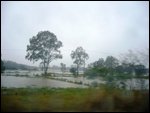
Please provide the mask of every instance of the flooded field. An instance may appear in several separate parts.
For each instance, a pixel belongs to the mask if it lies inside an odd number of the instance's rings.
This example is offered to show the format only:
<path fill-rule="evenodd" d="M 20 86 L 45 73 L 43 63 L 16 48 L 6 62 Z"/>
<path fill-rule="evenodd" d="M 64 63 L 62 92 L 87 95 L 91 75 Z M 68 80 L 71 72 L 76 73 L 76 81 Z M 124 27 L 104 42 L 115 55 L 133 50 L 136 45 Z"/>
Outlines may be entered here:
<path fill-rule="evenodd" d="M 67 72 L 64 74 L 63 74 L 59 71 L 48 71 L 51 72 L 55 72 L 55 76 L 52 76 L 53 79 L 40 77 L 41 78 L 37 78 L 36 75 L 37 75 L 41 76 L 42 72 L 43 71 L 32 71 L 14 70 L 6 70 L 5 73 L 1 74 L 4 76 L 1 76 L 1 87 L 37 87 L 58 87 L 62 88 L 73 87 L 79 87 L 84 88 L 90 86 L 94 85 L 92 84 L 97 84 L 97 85 L 101 84 L 105 84 L 107 82 L 103 80 L 103 79 L 99 77 L 100 78 L 89 79 L 85 77 L 76 77 L 76 78 L 71 75 L 71 73 Z M 125 83 L 126 87 L 126 89 L 139 89 L 143 86 L 146 88 L 144 89 L 149 89 L 149 80 L 147 79 L 138 79 L 132 78 L 134 79 L 128 79 L 123 81 Z M 121 83 L 122 81 L 115 81 L 115 83 L 119 86 L 117 87 L 121 87 Z M 23 75 L 28 75 L 28 77 L 20 77 Z M 14 75 L 19 75 L 18 77 Z"/>
<path fill-rule="evenodd" d="M 61 81 L 53 80 L 45 78 L 31 78 L 23 77 L 7 76 L 1 76 L 1 87 L 9 87 L 7 88 L 13 87 L 17 88 L 26 87 L 51 87 L 49 88 L 53 87 L 66 88 L 71 87 L 86 88 L 87 86 L 80 85 L 71 83 L 63 82 Z"/>

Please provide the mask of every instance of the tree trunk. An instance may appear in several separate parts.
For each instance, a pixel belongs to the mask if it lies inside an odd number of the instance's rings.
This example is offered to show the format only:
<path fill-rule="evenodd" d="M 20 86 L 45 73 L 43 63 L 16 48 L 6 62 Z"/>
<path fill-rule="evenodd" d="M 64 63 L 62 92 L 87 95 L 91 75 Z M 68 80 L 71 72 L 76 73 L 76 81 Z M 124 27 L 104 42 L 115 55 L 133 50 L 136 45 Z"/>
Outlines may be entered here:
<path fill-rule="evenodd" d="M 84 61 L 84 67 L 83 74 L 83 78 L 84 80 L 85 72 L 85 63 Z"/>
<path fill-rule="evenodd" d="M 48 74 L 47 73 L 46 69 L 45 71 L 44 69 L 44 75 Z"/>
<path fill-rule="evenodd" d="M 43 66 L 44 70 L 43 68 L 44 72 L 44 75 L 46 75 L 46 71 L 45 67 L 46 69 L 45 63 L 45 59 L 43 62 Z"/>
<path fill-rule="evenodd" d="M 79 74 L 79 65 L 77 63 L 77 77 Z"/>
<path fill-rule="evenodd" d="M 46 66 L 45 64 L 45 76 L 47 73 L 48 67 L 48 63 Z"/>

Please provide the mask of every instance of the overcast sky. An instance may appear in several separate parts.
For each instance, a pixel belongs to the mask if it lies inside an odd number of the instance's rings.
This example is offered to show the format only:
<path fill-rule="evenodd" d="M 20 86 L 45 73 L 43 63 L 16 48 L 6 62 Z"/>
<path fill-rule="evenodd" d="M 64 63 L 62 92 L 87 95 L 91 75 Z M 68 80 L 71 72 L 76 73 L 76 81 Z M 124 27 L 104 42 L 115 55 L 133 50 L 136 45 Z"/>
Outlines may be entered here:
<path fill-rule="evenodd" d="M 90 63 L 97 60 L 101 57 L 105 58 L 106 56 L 111 55 L 118 57 L 119 53 L 124 53 L 128 51 L 128 49 L 137 50 L 141 50 L 149 47 L 149 2 L 100 2 L 59 2 L 29 2 L 25 1 L 17 2 L 8 2 L 4 1 L 6 2 L 1 2 L 1 55 L 2 59 L 7 60 L 11 60 L 16 62 L 25 64 L 38 66 L 40 63 L 33 63 L 25 59 L 27 44 L 29 44 L 29 39 L 34 36 L 40 31 L 48 30 L 53 33 L 57 36 L 58 40 L 62 41 L 63 47 L 60 49 L 63 55 L 63 59 L 57 60 L 52 62 L 51 65 L 58 65 L 62 62 L 70 66 L 73 62 L 70 56 L 71 51 L 76 49 L 76 47 L 81 46 L 86 50 L 90 57 L 87 63 Z"/>

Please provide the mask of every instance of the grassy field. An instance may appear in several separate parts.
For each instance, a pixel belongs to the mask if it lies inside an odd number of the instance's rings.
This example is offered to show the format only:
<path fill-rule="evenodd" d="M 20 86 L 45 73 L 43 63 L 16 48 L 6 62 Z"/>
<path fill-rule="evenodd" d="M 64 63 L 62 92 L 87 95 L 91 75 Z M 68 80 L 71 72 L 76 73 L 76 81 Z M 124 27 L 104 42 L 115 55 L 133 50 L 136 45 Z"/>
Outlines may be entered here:
<path fill-rule="evenodd" d="M 88 88 L 84 89 L 80 88 L 65 88 L 67 89 L 54 88 L 48 89 L 50 88 L 8 88 L 10 89 L 5 88 L 1 88 L 1 111 L 5 112 L 10 111 L 14 112 L 19 111 L 46 111 L 44 112 L 51 111 L 92 111 L 90 112 L 99 111 L 149 111 L 149 91 L 130 91 L 118 89 L 114 89 L 104 86 L 100 88 Z"/>

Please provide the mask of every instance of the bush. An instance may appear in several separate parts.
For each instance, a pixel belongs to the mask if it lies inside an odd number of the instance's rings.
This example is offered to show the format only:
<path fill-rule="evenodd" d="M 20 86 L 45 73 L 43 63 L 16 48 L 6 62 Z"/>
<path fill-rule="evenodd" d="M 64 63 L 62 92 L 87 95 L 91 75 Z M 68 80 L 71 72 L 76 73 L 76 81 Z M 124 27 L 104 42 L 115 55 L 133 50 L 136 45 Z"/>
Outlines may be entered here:
<path fill-rule="evenodd" d="M 104 67 L 103 68 L 93 67 L 94 68 L 90 68 L 86 70 L 85 75 L 89 76 L 87 77 L 89 78 L 93 78 L 101 76 L 101 77 L 105 77 L 107 74 L 112 72 L 113 71 L 109 69 Z"/>
<path fill-rule="evenodd" d="M 95 81 L 94 80 L 91 84 L 92 87 L 97 87 L 98 85 L 99 84 Z"/>
<path fill-rule="evenodd" d="M 90 79 L 97 77 L 98 75 L 98 73 L 96 69 L 92 68 L 93 69 L 89 69 L 85 71 L 85 75 L 89 78 L 92 78 Z"/>
<path fill-rule="evenodd" d="M 73 77 L 77 77 L 77 68 L 72 67 L 70 70 L 70 72 L 75 76 Z"/>

